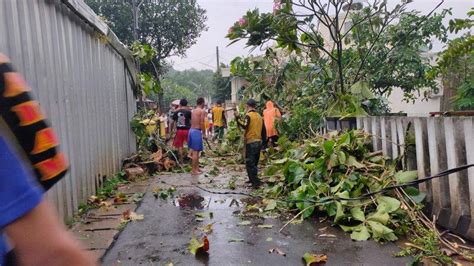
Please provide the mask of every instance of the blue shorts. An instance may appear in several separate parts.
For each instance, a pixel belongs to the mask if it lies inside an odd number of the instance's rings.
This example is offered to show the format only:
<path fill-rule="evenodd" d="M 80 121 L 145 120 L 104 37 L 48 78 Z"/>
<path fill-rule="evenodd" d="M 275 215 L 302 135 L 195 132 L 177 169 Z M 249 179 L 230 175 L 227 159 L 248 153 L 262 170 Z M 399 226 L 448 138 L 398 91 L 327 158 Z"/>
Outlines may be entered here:
<path fill-rule="evenodd" d="M 193 128 L 189 129 L 188 144 L 189 149 L 193 150 L 194 151 L 203 151 L 203 141 L 202 134 L 201 130 Z"/>

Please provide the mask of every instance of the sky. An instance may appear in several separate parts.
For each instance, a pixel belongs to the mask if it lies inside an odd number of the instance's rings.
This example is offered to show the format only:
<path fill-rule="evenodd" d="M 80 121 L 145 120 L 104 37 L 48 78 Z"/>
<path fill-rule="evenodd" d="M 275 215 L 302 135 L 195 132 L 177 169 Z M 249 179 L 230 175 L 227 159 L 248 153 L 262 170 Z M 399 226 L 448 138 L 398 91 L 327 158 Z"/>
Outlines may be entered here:
<path fill-rule="evenodd" d="M 228 46 L 229 40 L 225 38 L 229 28 L 241 17 L 249 10 L 257 8 L 262 12 L 272 12 L 273 0 L 197 0 L 198 4 L 207 11 L 207 19 L 208 31 L 202 33 L 196 44 L 188 50 L 185 58 L 181 58 L 175 57 L 171 59 L 174 64 L 174 68 L 178 70 L 193 69 L 216 69 L 216 46 L 219 46 L 220 60 L 222 63 L 229 64 L 232 59 L 237 56 L 248 56 L 250 49 L 245 47 L 244 41 L 238 42 Z M 465 17 L 469 8 L 474 6 L 474 0 L 445 0 L 440 9 L 445 8 L 452 8 L 453 17 Z M 436 0 L 415 0 L 409 6 L 424 13 L 428 13 L 440 1 Z M 440 50 L 442 48 L 440 44 L 435 44 L 434 49 Z M 395 0 L 389 0 L 390 5 L 401 1 Z M 262 53 L 258 48 L 252 54 Z"/>

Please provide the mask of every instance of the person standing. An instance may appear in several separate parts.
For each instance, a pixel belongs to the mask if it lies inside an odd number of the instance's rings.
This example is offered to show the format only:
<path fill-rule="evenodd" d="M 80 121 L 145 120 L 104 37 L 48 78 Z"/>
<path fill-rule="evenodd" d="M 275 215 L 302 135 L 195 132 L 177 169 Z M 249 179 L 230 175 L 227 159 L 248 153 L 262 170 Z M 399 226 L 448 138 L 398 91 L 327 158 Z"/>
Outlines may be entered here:
<path fill-rule="evenodd" d="M 245 161 L 246 169 L 249 179 L 249 183 L 255 188 L 260 187 L 261 183 L 260 179 L 258 177 L 258 161 L 259 163 L 261 149 L 266 145 L 266 131 L 264 122 L 262 118 L 255 109 L 256 105 L 256 101 L 252 99 L 249 99 L 246 104 L 246 117 L 242 120 L 238 111 L 235 111 L 235 116 L 237 119 L 237 124 L 245 130 L 244 136 L 245 148 Z"/>
<path fill-rule="evenodd" d="M 181 99 L 180 104 L 177 110 L 173 114 L 172 130 L 177 132 L 176 133 L 173 143 L 173 146 L 178 149 L 179 160 L 182 164 L 184 160 L 184 153 L 183 151 L 184 143 L 188 141 L 189 130 L 191 126 L 191 111 L 187 108 L 188 103 L 186 99 Z"/>
<path fill-rule="evenodd" d="M 269 101 L 266 102 L 266 107 L 264 111 L 263 112 L 264 121 L 266 129 L 266 133 L 268 142 L 273 146 L 275 146 L 277 141 L 278 141 L 278 132 L 276 128 L 275 127 L 275 121 L 281 119 L 281 115 L 280 111 L 276 108 L 274 106 L 273 102 L 269 100 Z"/>
<path fill-rule="evenodd" d="M 200 96 L 197 100 L 197 104 L 196 108 L 192 111 L 191 120 L 191 128 L 189 132 L 188 145 L 191 152 L 192 166 L 192 175 L 198 175 L 202 173 L 199 168 L 199 156 L 201 151 L 203 151 L 203 138 L 207 140 L 205 122 L 207 118 L 207 114 L 204 108 L 205 100 Z"/>
<path fill-rule="evenodd" d="M 216 105 L 212 110 L 212 116 L 214 132 L 214 140 L 217 139 L 221 141 L 224 135 L 224 129 L 227 125 L 225 110 L 222 106 L 222 101 L 218 100 Z"/>

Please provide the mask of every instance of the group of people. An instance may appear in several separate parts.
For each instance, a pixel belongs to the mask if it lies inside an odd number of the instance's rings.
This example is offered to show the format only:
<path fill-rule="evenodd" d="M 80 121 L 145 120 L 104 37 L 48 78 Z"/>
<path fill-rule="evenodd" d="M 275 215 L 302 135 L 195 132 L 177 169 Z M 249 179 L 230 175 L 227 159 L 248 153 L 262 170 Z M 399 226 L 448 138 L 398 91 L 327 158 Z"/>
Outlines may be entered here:
<path fill-rule="evenodd" d="M 199 167 L 199 157 L 204 148 L 203 142 L 207 140 L 214 133 L 213 139 L 222 140 L 227 123 L 227 119 L 226 112 L 220 100 L 212 109 L 208 110 L 205 102 L 203 98 L 197 98 L 195 109 L 189 108 L 187 99 L 181 99 L 178 106 L 172 111 L 171 116 L 170 134 L 174 135 L 173 146 L 177 149 L 180 162 L 184 161 L 184 144 L 187 143 L 189 151 L 188 156 L 192 161 L 192 175 L 198 175 L 202 173 Z M 275 121 L 281 117 L 280 111 L 274 107 L 273 102 L 268 101 L 262 117 L 256 110 L 257 101 L 251 99 L 246 102 L 246 114 L 243 118 L 236 109 L 234 115 L 239 126 L 245 130 L 244 136 L 245 144 L 245 163 L 247 172 L 251 186 L 257 188 L 262 184 L 258 176 L 258 166 L 261 150 L 269 144 L 275 146 L 278 139 L 278 133 L 275 126 Z"/>
<path fill-rule="evenodd" d="M 170 135 L 174 135 L 173 146 L 177 149 L 180 162 L 184 162 L 184 144 L 187 143 L 189 151 L 188 156 L 192 162 L 192 175 L 198 175 L 202 173 L 199 167 L 199 157 L 204 148 L 203 142 L 208 140 L 208 137 L 214 132 L 214 139 L 222 140 L 227 122 L 224 108 L 222 106 L 222 102 L 218 101 L 215 107 L 208 112 L 204 98 L 199 97 L 196 102 L 196 106 L 194 109 L 189 107 L 187 99 L 181 99 L 178 106 L 171 110 L 170 115 L 171 119 L 170 128 Z"/>
<path fill-rule="evenodd" d="M 0 53 L 0 203 L 0 265 L 32 264 L 51 265 L 93 265 L 97 263 L 96 259 L 86 253 L 80 245 L 63 225 L 53 207 L 42 194 L 63 177 L 67 170 L 67 161 L 58 149 L 59 143 L 53 130 L 46 121 L 36 101 L 31 97 L 30 89 L 19 75 L 13 69 L 7 58 Z M 188 156 L 192 159 L 192 175 L 200 175 L 199 157 L 204 147 L 203 143 L 214 132 L 214 139 L 222 140 L 227 123 L 226 111 L 220 101 L 210 110 L 206 110 L 205 99 L 197 98 L 195 109 L 189 108 L 186 98 L 179 101 L 179 105 L 172 113 L 171 132 L 175 131 L 173 145 L 180 150 L 180 158 L 183 159 L 183 146 L 186 141 L 189 148 Z M 262 184 L 258 176 L 258 163 L 261 149 L 266 146 L 267 140 L 275 145 L 278 136 L 274 123 L 281 115 L 271 102 L 267 102 L 263 117 L 256 111 L 257 102 L 251 99 L 246 102 L 246 113 L 243 118 L 236 110 L 235 115 L 237 122 L 245 131 L 245 162 L 250 184 L 254 187 L 258 187 Z M 160 136 L 164 130 L 160 126 Z M 167 119 L 163 116 L 161 122 Z"/>

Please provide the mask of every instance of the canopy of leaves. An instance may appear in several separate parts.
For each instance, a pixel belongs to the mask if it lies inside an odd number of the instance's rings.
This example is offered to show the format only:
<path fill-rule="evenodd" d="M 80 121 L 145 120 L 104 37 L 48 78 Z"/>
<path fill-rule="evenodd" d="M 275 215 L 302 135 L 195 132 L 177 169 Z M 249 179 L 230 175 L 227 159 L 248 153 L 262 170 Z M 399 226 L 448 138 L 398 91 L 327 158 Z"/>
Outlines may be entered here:
<path fill-rule="evenodd" d="M 134 40 L 133 33 L 133 11 L 132 0 L 114 1 L 116 0 L 86 0 L 86 2 L 98 15 L 102 16 L 121 41 L 130 46 L 135 41 L 145 44 L 149 44 L 152 48 L 156 50 L 156 55 L 153 61 L 155 68 L 150 64 L 143 67 L 158 77 L 166 71 L 163 60 L 172 56 L 184 56 L 186 50 L 194 44 L 201 33 L 208 29 L 204 22 L 207 20 L 206 11 L 199 6 L 194 0 L 169 0 L 165 1 L 145 0 L 135 1 L 139 5 L 138 30 L 138 40 Z"/>
<path fill-rule="evenodd" d="M 449 21 L 449 31 L 456 33 L 464 31 L 466 32 L 458 37 L 449 41 L 447 49 L 443 51 L 440 55 L 438 62 L 443 78 L 443 84 L 445 88 L 445 95 L 450 96 L 454 93 L 454 97 L 447 100 L 454 100 L 454 110 L 474 110 L 474 37 L 471 32 L 471 30 L 474 25 L 474 20 L 471 18 L 474 17 L 474 8 L 467 12 L 468 19 L 454 19 Z"/>
<path fill-rule="evenodd" d="M 168 80 L 169 80 L 177 85 L 185 87 L 192 91 L 195 95 L 205 97 L 212 95 L 213 91 L 213 77 L 214 73 L 210 70 L 200 70 L 192 69 L 180 71 L 172 69 L 163 77 Z"/>
<path fill-rule="evenodd" d="M 371 91 L 375 94 L 387 96 L 393 87 L 403 88 L 406 100 L 415 99 L 423 87 L 435 87 L 436 73 L 424 53 L 430 50 L 432 39 L 446 40 L 446 29 L 441 22 L 448 11 L 437 13 L 431 12 L 427 15 L 422 15 L 415 11 L 406 11 L 409 1 L 403 1 L 391 9 L 387 8 L 387 1 L 376 1 L 360 10 L 347 13 L 341 11 L 345 1 L 330 1 L 325 4 L 319 1 L 298 1 L 284 0 L 276 1 L 273 13 L 261 13 L 256 9 L 248 12 L 230 28 L 227 37 L 233 42 L 245 39 L 248 46 L 255 47 L 260 46 L 270 41 L 275 41 L 278 48 L 301 55 L 304 62 L 313 69 L 317 81 L 311 85 L 322 86 L 315 90 L 322 90 L 332 101 L 346 94 L 351 94 L 351 87 L 358 82 L 367 82 Z M 356 104 L 371 98 L 349 97 L 340 107 Z M 331 29 L 323 39 L 321 28 Z M 249 64 L 247 69 L 254 70 L 261 66 Z"/>
<path fill-rule="evenodd" d="M 163 90 L 163 103 L 165 107 L 170 106 L 171 102 L 175 100 L 185 98 L 191 103 L 199 96 L 194 91 L 188 87 L 180 85 L 176 83 L 170 79 L 166 78 L 161 81 L 161 86 Z M 149 98 L 155 101 L 158 101 L 158 94 L 150 94 Z"/>

